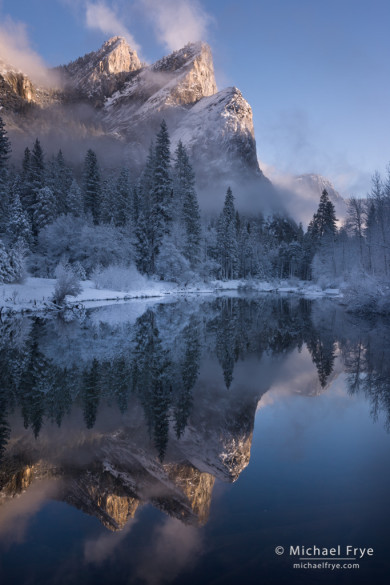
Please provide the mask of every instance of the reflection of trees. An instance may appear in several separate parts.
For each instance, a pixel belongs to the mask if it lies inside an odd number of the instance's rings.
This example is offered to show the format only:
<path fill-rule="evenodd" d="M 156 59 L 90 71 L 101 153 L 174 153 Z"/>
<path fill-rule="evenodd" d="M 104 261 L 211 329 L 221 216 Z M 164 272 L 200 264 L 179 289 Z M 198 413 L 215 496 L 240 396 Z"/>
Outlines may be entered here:
<path fill-rule="evenodd" d="M 337 345 L 345 361 L 348 386 L 351 393 L 362 391 L 370 399 L 374 417 L 381 409 L 390 414 L 390 342 L 388 328 L 378 329 L 364 322 L 354 323 L 335 305 L 322 303 L 320 308 L 307 300 L 260 297 L 246 299 L 221 297 L 212 302 L 158 306 L 145 312 L 131 328 L 90 322 L 55 325 L 56 321 L 39 319 L 11 320 L 0 325 L 0 452 L 5 449 L 9 434 L 6 412 L 10 414 L 16 407 L 21 410 L 25 426 L 31 428 L 37 438 L 46 419 L 59 425 L 75 403 L 82 409 L 86 428 L 94 427 L 100 403 L 109 403 L 125 413 L 134 400 L 141 402 L 152 439 L 161 460 L 165 455 L 171 421 L 178 439 L 183 435 L 193 407 L 193 392 L 199 373 L 202 356 L 209 355 L 218 358 L 227 388 L 232 387 L 235 362 L 252 356 L 259 360 L 264 353 L 277 355 L 289 352 L 306 344 L 316 367 L 321 387 L 325 386 L 334 366 Z M 84 348 L 83 358 L 77 362 L 66 354 L 72 349 L 66 338 L 71 334 L 74 343 Z M 98 354 L 103 345 L 105 352 Z M 107 356 L 107 347 L 112 348 Z"/>
<path fill-rule="evenodd" d="M 168 440 L 169 422 L 169 409 L 171 401 L 171 394 L 172 388 L 169 375 L 170 362 L 168 356 L 168 351 L 163 349 L 159 331 L 157 327 L 155 314 L 149 309 L 137 320 L 136 327 L 135 371 L 136 371 L 137 388 L 145 413 L 146 418 L 150 431 L 153 436 L 160 460 L 163 460 Z"/>
<path fill-rule="evenodd" d="M 0 463 L 1 463 L 3 455 L 7 445 L 10 435 L 10 427 L 8 422 L 7 411 L 7 404 L 6 397 L 4 389 L 0 388 Z"/>
<path fill-rule="evenodd" d="M 85 370 L 82 377 L 82 385 L 81 396 L 83 408 L 83 412 L 84 420 L 88 429 L 93 428 L 96 421 L 98 406 L 100 398 L 100 368 L 97 360 L 93 359 L 91 367 Z"/>
<path fill-rule="evenodd" d="M 201 352 L 200 329 L 201 325 L 198 317 L 193 315 L 190 319 L 190 322 L 183 332 L 183 339 L 185 346 L 185 350 L 184 357 L 181 368 L 181 381 L 179 381 L 178 388 L 175 394 L 174 403 L 175 429 L 177 437 L 180 438 L 186 426 L 192 407 L 193 400 L 192 391 L 199 374 Z"/>
<path fill-rule="evenodd" d="M 362 391 L 371 404 L 371 414 L 376 422 L 380 412 L 384 412 L 386 419 L 385 426 L 390 432 L 390 345 L 386 341 L 386 332 L 380 327 L 372 326 L 370 330 L 352 341 L 344 341 L 343 352 L 347 376 L 347 384 L 349 392 L 353 395 Z"/>
<path fill-rule="evenodd" d="M 334 345 L 333 341 L 326 338 L 323 338 L 314 331 L 306 340 L 307 346 L 312 358 L 312 360 L 316 367 L 318 373 L 318 377 L 322 388 L 326 386 L 327 380 L 333 370 L 335 358 Z"/>
<path fill-rule="evenodd" d="M 238 354 L 237 342 L 239 338 L 238 329 L 237 325 L 239 320 L 238 317 L 239 315 L 237 299 L 227 298 L 222 298 L 221 302 L 219 315 L 217 320 L 216 351 L 218 359 L 223 371 L 224 380 L 228 390 L 230 388 L 233 378 L 234 365 L 237 360 Z"/>

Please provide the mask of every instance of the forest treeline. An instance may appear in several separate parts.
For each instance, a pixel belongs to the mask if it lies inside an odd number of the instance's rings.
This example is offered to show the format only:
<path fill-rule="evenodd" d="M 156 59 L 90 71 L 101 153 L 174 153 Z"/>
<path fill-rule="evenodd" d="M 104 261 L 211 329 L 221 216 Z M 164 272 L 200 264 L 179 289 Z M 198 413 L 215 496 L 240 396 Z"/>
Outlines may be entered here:
<path fill-rule="evenodd" d="M 46 157 L 38 138 L 31 148 L 26 147 L 20 169 L 10 165 L 11 146 L 4 124 L 0 119 L 0 282 L 16 282 L 22 278 L 25 267 L 34 276 L 53 277 L 58 264 L 70 265 L 81 279 L 112 265 L 126 267 L 133 265 L 143 274 L 182 283 L 203 279 L 251 279 L 294 278 L 319 281 L 323 286 L 338 286 L 343 280 L 368 279 L 368 289 L 375 282 L 386 282 L 390 271 L 390 168 L 384 181 L 375 173 L 370 194 L 365 199 L 351 198 L 348 202 L 347 220 L 338 228 L 334 205 L 324 189 L 318 207 L 306 231 L 291 218 L 282 214 L 265 217 L 261 214 L 242 214 L 236 209 L 234 195 L 229 187 L 221 214 L 204 216 L 199 208 L 194 171 L 186 149 L 180 141 L 172 154 L 167 125 L 164 120 L 150 148 L 143 172 L 139 177 L 131 177 L 128 167 L 106 171 L 93 150 L 87 150 L 82 171 L 69 167 L 61 151 L 52 158 Z"/>

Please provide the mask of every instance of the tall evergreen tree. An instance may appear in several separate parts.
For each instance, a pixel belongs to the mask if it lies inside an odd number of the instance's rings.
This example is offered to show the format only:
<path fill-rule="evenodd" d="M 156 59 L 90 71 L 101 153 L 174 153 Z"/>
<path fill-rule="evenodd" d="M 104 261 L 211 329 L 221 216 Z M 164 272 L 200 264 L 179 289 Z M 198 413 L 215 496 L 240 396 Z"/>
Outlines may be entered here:
<path fill-rule="evenodd" d="M 138 194 L 138 216 L 136 226 L 136 241 L 135 245 L 136 251 L 136 264 L 139 271 L 146 274 L 152 274 L 155 270 L 155 260 L 159 248 L 155 246 L 154 235 L 151 220 L 151 196 L 153 185 L 153 176 L 155 161 L 155 152 L 153 142 L 150 146 L 145 168 L 139 181 Z"/>
<path fill-rule="evenodd" d="M 126 168 L 122 168 L 116 183 L 115 196 L 115 212 L 114 221 L 116 226 L 124 226 L 128 221 L 132 219 L 133 209 L 132 211 L 133 203 L 133 193 L 131 187 L 129 170 Z"/>
<path fill-rule="evenodd" d="M 36 199 L 36 202 L 33 213 L 33 221 L 35 228 L 38 232 L 55 220 L 57 216 L 57 199 L 51 188 L 45 187 L 38 191 Z"/>
<path fill-rule="evenodd" d="M 83 199 L 81 190 L 76 180 L 74 178 L 66 195 L 66 207 L 65 205 L 66 212 L 76 217 L 80 217 L 83 213 L 84 206 L 83 205 Z"/>
<path fill-rule="evenodd" d="M 164 234 L 170 234 L 172 218 L 172 187 L 171 172 L 170 149 L 170 139 L 164 119 L 156 138 L 156 145 L 153 160 L 152 185 L 150 196 L 150 202 L 148 222 L 148 236 L 149 244 L 148 248 L 150 255 L 149 263 L 151 273 L 155 273 L 156 259 L 161 247 Z"/>
<path fill-rule="evenodd" d="M 101 191 L 101 182 L 100 171 L 96 153 L 91 149 L 89 149 L 85 158 L 84 164 L 83 183 L 84 209 L 86 213 L 91 213 L 95 224 L 99 223 Z"/>
<path fill-rule="evenodd" d="M 314 215 L 308 227 L 308 231 L 314 241 L 319 242 L 323 236 L 327 236 L 334 237 L 337 231 L 336 222 L 335 208 L 333 204 L 330 200 L 326 188 L 322 192 L 317 212 Z"/>
<path fill-rule="evenodd" d="M 4 223 L 2 220 L 5 216 L 8 203 L 7 182 L 8 184 L 8 162 L 11 151 L 11 145 L 6 133 L 4 122 L 0 116 L 0 229 L 4 229 Z"/>
<path fill-rule="evenodd" d="M 56 199 L 57 214 L 59 215 L 67 213 L 67 196 L 73 180 L 72 170 L 66 164 L 62 151 L 60 149 L 57 155 L 49 164 L 47 186 L 50 187 L 54 194 Z"/>
<path fill-rule="evenodd" d="M 221 275 L 223 279 L 232 279 L 237 277 L 238 273 L 238 248 L 236 226 L 236 218 L 233 193 L 229 186 L 226 194 L 224 206 L 218 222 L 217 233 L 217 237 L 218 257 L 221 268 Z"/>
<path fill-rule="evenodd" d="M 8 239 L 11 244 L 15 244 L 18 240 L 22 240 L 27 248 L 32 244 L 32 227 L 28 215 L 23 209 L 17 188 L 11 196 L 7 220 L 6 227 L 6 231 Z"/>
<path fill-rule="evenodd" d="M 173 186 L 174 184 L 174 200 L 178 215 L 177 219 L 182 222 L 185 232 L 185 240 L 182 252 L 189 261 L 192 268 L 196 266 L 200 258 L 201 223 L 199 206 L 195 189 L 195 176 L 186 150 L 181 141 L 179 141 L 175 154 L 174 175 Z"/>

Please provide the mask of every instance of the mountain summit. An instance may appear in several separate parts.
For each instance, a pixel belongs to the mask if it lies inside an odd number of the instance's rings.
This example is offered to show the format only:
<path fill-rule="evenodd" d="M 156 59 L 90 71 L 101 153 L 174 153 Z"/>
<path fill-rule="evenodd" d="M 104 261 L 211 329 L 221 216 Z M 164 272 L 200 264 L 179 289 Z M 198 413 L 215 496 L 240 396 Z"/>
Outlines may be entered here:
<path fill-rule="evenodd" d="M 27 134 L 33 141 L 36 136 L 62 147 L 67 158 L 77 163 L 76 157 L 87 148 L 94 148 L 98 151 L 101 142 L 106 157 L 105 164 L 124 163 L 131 166 L 136 175 L 142 167 L 151 141 L 158 130 L 162 119 L 166 120 L 174 149 L 179 140 L 187 147 L 195 168 L 199 190 L 206 192 L 220 193 L 221 204 L 228 184 L 242 192 L 255 193 L 269 189 L 270 183 L 264 177 L 258 165 L 251 107 L 237 88 L 233 87 L 218 91 L 215 79 L 212 54 L 209 46 L 203 42 L 191 43 L 150 65 L 143 64 L 123 37 L 110 38 L 100 49 L 52 70 L 56 82 L 51 89 L 35 87 L 29 79 L 20 72 L 15 80 L 10 73 L 0 69 L 0 105 L 12 139 Z M 79 142 L 81 148 L 74 149 L 75 142 Z"/>
<path fill-rule="evenodd" d="M 129 73 L 133 71 L 139 70 L 142 66 L 137 54 L 128 44 L 124 38 L 120 37 L 113 37 L 103 44 L 103 45 L 98 51 L 90 53 L 64 66 L 58 67 L 57 70 L 61 75 L 64 84 L 66 88 L 71 88 L 81 96 L 95 100 L 101 100 L 120 88 L 121 84 L 127 79 Z"/>

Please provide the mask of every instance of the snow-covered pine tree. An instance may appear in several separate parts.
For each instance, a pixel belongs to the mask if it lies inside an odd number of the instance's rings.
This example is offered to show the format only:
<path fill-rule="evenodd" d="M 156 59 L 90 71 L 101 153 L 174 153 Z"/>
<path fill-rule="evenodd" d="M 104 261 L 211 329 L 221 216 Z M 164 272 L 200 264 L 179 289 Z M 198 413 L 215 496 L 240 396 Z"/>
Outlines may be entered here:
<path fill-rule="evenodd" d="M 11 146 L 7 134 L 4 123 L 0 116 L 0 230 L 3 231 L 4 227 L 4 220 L 8 204 L 8 162 L 11 151 Z"/>
<path fill-rule="evenodd" d="M 67 195 L 71 186 L 73 179 L 72 171 L 66 164 L 62 151 L 60 149 L 57 155 L 53 160 L 51 160 L 48 166 L 48 173 L 47 186 L 51 188 L 56 198 L 57 212 L 59 216 L 67 212 Z"/>
<path fill-rule="evenodd" d="M 24 154 L 22 162 L 21 183 L 20 188 L 20 197 L 23 208 L 29 213 L 30 217 L 32 216 L 32 211 L 30 214 L 30 211 L 34 202 L 33 199 L 32 187 L 31 176 L 31 151 L 27 146 L 24 151 Z"/>
<path fill-rule="evenodd" d="M 330 200 L 326 188 L 322 192 L 317 212 L 314 215 L 308 227 L 308 232 L 316 243 L 319 243 L 322 237 L 326 236 L 334 237 L 337 231 L 336 222 L 335 208 L 333 204 Z"/>
<path fill-rule="evenodd" d="M 33 192 L 36 193 L 45 186 L 45 168 L 44 155 L 39 139 L 37 138 L 34 144 L 33 148 L 31 152 L 30 163 L 30 173 Z"/>
<path fill-rule="evenodd" d="M 172 217 L 172 190 L 171 167 L 170 142 L 167 126 L 165 120 L 163 120 L 156 138 L 156 144 L 154 156 L 153 181 L 151 193 L 151 212 L 150 219 L 154 235 L 155 246 L 158 253 L 163 235 L 170 232 Z"/>
<path fill-rule="evenodd" d="M 80 217 L 83 213 L 84 208 L 83 203 L 83 199 L 81 190 L 75 178 L 73 180 L 67 193 L 66 192 L 65 212 L 74 216 L 75 217 Z"/>
<path fill-rule="evenodd" d="M 115 197 L 115 212 L 114 221 L 116 226 L 123 226 L 132 219 L 133 209 L 133 192 L 131 188 L 129 170 L 126 168 L 122 168 L 116 182 Z"/>
<path fill-rule="evenodd" d="M 0 239 L 0 284 L 7 283 L 12 281 L 12 271 L 9 256 L 5 247 L 2 241 Z"/>
<path fill-rule="evenodd" d="M 46 226 L 54 222 L 57 216 L 57 199 L 51 188 L 47 187 L 44 187 L 38 190 L 36 198 L 36 202 L 33 213 L 33 223 L 38 233 Z"/>
<path fill-rule="evenodd" d="M 11 152 L 11 145 L 5 128 L 5 124 L 0 116 L 0 194 L 2 193 L 2 189 L 4 188 L 7 181 L 8 162 Z"/>
<path fill-rule="evenodd" d="M 142 273 L 149 275 L 155 273 L 155 261 L 159 249 L 158 242 L 155 237 L 154 227 L 151 219 L 153 179 L 155 163 L 155 151 L 153 142 L 150 147 L 145 167 L 139 182 L 138 195 L 138 219 L 136 225 L 136 241 L 135 245 L 136 251 L 136 263 L 138 270 Z"/>
<path fill-rule="evenodd" d="M 182 252 L 184 256 L 188 259 L 192 268 L 196 266 L 200 259 L 201 227 L 201 222 L 199 206 L 195 189 L 195 176 L 186 150 L 181 141 L 179 141 L 175 154 L 174 173 L 173 183 L 174 189 L 174 201 L 177 212 L 177 219 L 182 225 L 185 231 L 185 239 Z"/>
<path fill-rule="evenodd" d="M 100 198 L 100 209 L 99 218 L 101 223 L 109 224 L 115 221 L 117 203 L 116 202 L 116 197 L 115 180 L 113 176 L 108 177 L 102 182 Z"/>
<path fill-rule="evenodd" d="M 84 212 L 92 214 L 92 217 L 95 224 L 99 223 L 101 188 L 100 170 L 96 154 L 92 149 L 89 149 L 85 158 L 84 164 L 83 181 Z"/>
<path fill-rule="evenodd" d="M 15 244 L 18 240 L 22 240 L 26 247 L 30 247 L 32 243 L 32 227 L 27 213 L 23 208 L 20 199 L 19 193 L 16 184 L 11 195 L 7 217 L 6 230 L 7 238 L 11 245 Z"/>
<path fill-rule="evenodd" d="M 218 221 L 217 232 L 217 238 L 218 258 L 221 268 L 221 277 L 224 279 L 232 279 L 238 277 L 238 250 L 236 226 L 236 219 L 234 203 L 234 197 L 231 188 L 229 187 L 226 194 L 224 206 Z"/>

